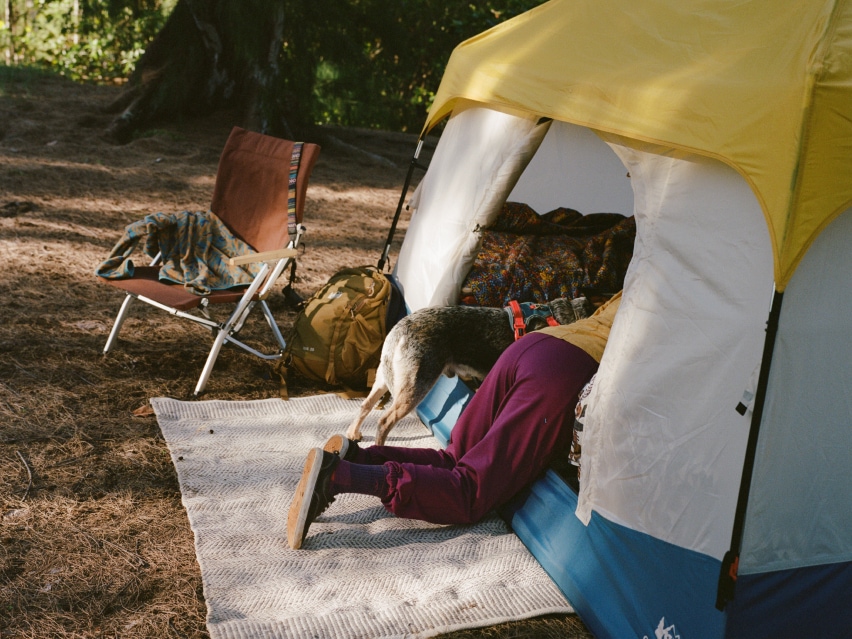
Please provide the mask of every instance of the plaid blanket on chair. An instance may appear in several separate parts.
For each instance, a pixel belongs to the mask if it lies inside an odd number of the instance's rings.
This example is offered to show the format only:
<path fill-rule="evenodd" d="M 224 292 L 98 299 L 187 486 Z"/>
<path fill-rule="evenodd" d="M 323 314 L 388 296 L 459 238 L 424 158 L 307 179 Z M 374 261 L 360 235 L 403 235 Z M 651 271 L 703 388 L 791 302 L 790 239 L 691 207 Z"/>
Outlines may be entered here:
<path fill-rule="evenodd" d="M 248 244 L 233 235 L 214 213 L 201 211 L 197 212 L 184 211 L 177 213 L 155 213 L 127 226 L 124 233 L 108 257 L 96 270 L 96 275 L 109 279 L 119 279 L 133 276 L 134 268 L 130 255 L 144 237 L 144 252 L 153 259 L 159 252 L 162 258 L 160 266 L 159 279 L 181 284 L 194 293 L 200 295 L 209 294 L 211 290 L 249 285 L 260 270 L 262 264 L 250 264 L 243 266 L 232 266 L 227 263 L 230 257 L 244 254 L 253 250 Z"/>

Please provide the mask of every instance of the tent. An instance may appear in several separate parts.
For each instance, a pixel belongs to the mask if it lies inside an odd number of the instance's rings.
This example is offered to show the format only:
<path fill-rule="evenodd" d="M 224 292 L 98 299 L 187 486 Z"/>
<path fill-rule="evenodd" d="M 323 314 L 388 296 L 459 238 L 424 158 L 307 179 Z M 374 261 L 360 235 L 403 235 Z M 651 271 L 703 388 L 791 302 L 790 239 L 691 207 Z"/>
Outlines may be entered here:
<path fill-rule="evenodd" d="M 852 239 L 852 2 L 842 0 L 719 1 L 715 0 L 553 0 L 460 44 L 451 56 L 422 134 L 447 121 L 429 166 L 411 200 L 412 216 L 394 271 L 409 308 L 458 303 L 460 284 L 476 253 L 480 233 L 507 199 L 527 203 L 541 213 L 558 206 L 635 215 L 636 239 L 618 316 L 593 391 L 586 420 L 579 493 L 550 471 L 505 511 L 510 523 L 599 638 L 846 637 L 852 633 L 852 458 Z M 470 393 L 458 381 L 444 379 L 417 412 L 444 441 Z"/>

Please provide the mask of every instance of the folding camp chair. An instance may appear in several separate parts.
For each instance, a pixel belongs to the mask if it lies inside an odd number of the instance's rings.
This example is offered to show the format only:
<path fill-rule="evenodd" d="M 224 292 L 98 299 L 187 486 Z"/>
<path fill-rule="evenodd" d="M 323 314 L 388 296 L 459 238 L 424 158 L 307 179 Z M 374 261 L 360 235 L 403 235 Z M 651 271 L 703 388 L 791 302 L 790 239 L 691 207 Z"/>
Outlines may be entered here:
<path fill-rule="evenodd" d="M 211 329 L 215 336 L 210 352 L 195 389 L 196 396 L 204 390 L 222 345 L 229 342 L 263 359 L 272 360 L 280 358 L 285 348 L 285 341 L 265 300 L 279 277 L 289 265 L 292 283 L 295 265 L 294 258 L 304 230 L 302 223 L 305 197 L 309 177 L 320 150 L 318 145 L 284 140 L 234 127 L 220 158 L 210 209 L 224 224 L 232 234 L 256 251 L 230 258 L 229 264 L 264 263 L 250 285 L 212 291 L 206 295 L 197 295 L 180 284 L 158 279 L 162 255 L 157 255 L 149 267 L 135 267 L 132 277 L 124 279 L 98 279 L 127 292 L 104 349 L 105 355 L 112 349 L 132 301 L 136 299 Z M 235 338 L 255 305 L 260 307 L 277 343 L 278 350 L 270 354 L 260 352 Z M 220 304 L 228 304 L 234 308 L 224 323 L 211 319 L 208 307 Z"/>

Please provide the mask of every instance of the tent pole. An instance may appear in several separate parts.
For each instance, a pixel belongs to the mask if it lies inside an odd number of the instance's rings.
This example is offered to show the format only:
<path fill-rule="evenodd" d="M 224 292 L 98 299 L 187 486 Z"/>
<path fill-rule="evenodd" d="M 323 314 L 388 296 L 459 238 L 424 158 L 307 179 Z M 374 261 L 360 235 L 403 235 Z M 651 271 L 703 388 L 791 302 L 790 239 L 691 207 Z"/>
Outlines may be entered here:
<path fill-rule="evenodd" d="M 382 255 L 378 262 L 377 267 L 380 272 L 383 272 L 390 251 L 391 245 L 402 210 L 407 193 L 410 185 L 414 170 L 418 168 L 425 171 L 427 167 L 419 163 L 418 160 L 423 144 L 425 136 L 420 136 L 415 152 L 410 162 L 409 167 L 391 226 L 388 235 Z"/>
<path fill-rule="evenodd" d="M 718 585 L 716 608 L 723 611 L 727 603 L 733 599 L 736 584 L 739 558 L 744 529 L 747 508 L 757 449 L 758 439 L 768 385 L 768 381 L 778 328 L 783 293 L 776 290 L 774 294 L 767 323 L 765 342 L 756 392 L 755 399 L 737 503 L 730 547 L 723 558 Z"/>

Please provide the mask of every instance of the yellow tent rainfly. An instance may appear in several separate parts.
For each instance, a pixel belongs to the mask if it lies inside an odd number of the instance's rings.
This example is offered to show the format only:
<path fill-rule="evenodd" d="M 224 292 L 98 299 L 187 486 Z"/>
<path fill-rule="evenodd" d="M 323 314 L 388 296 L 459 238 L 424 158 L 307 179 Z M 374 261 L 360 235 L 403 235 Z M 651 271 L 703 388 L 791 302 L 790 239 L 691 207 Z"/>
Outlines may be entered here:
<path fill-rule="evenodd" d="M 852 3 L 845 1 L 778 0 L 771 2 L 674 1 L 601 3 L 597 0 L 554 0 L 460 44 L 452 55 L 425 125 L 427 130 L 451 113 L 462 99 L 499 109 L 529 112 L 627 138 L 634 144 L 642 142 L 667 146 L 716 158 L 735 168 L 751 186 L 768 220 L 776 259 L 775 276 L 778 289 L 782 291 L 808 246 L 829 222 L 852 203 Z"/>

